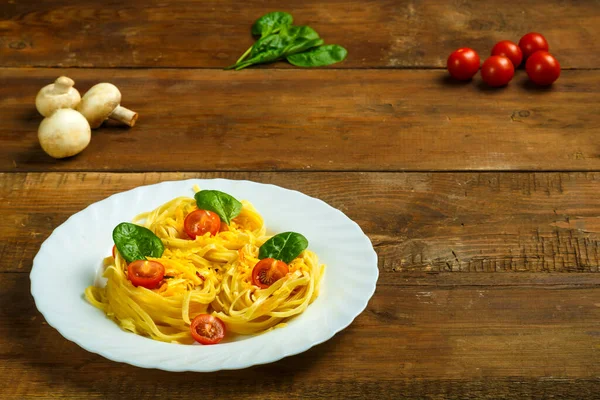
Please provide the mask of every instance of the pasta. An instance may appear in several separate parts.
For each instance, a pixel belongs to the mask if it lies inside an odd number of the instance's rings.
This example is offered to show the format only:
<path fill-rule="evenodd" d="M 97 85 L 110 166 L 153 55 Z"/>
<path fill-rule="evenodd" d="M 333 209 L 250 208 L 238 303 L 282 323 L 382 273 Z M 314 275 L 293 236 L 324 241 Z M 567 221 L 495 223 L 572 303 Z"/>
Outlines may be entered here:
<path fill-rule="evenodd" d="M 104 277 L 108 280 L 104 288 L 91 286 L 86 289 L 85 296 L 90 303 L 101 310 L 124 330 L 165 342 L 184 343 L 194 343 L 189 325 L 196 315 L 206 313 L 211 314 L 223 321 L 229 334 L 254 334 L 285 325 L 286 320 L 303 312 L 318 296 L 320 283 L 325 266 L 320 264 L 316 255 L 307 249 L 289 263 L 289 273 L 263 290 L 252 283 L 252 271 L 258 261 L 259 247 L 269 239 L 262 217 L 248 201 L 242 201 L 241 211 L 224 230 L 213 236 L 207 233 L 192 240 L 186 235 L 184 228 L 184 217 L 197 208 L 195 199 L 186 197 L 178 197 L 149 212 L 142 213 L 133 219 L 133 223 L 146 227 L 162 240 L 164 252 L 159 258 L 147 257 L 148 260 L 160 262 L 165 268 L 164 277 L 159 287 L 152 289 L 133 285 L 128 278 L 128 264 L 118 251 L 114 257 L 106 257 Z"/>

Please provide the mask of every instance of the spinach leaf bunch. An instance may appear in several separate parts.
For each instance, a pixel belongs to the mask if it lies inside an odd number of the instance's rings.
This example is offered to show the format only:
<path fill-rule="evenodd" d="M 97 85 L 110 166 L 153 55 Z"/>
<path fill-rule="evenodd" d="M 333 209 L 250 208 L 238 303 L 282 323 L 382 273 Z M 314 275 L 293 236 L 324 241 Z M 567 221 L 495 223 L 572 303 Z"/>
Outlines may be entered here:
<path fill-rule="evenodd" d="M 324 40 L 319 37 L 318 33 L 308 26 L 292 26 L 293 18 L 290 14 L 283 12 L 271 12 L 258 19 L 253 25 L 251 31 L 253 35 L 260 37 L 240 58 L 235 64 L 225 68 L 239 70 L 252 65 L 272 62 L 284 59 L 296 66 L 303 67 L 317 67 L 330 65 L 345 60 L 348 51 L 340 45 L 325 45 Z"/>

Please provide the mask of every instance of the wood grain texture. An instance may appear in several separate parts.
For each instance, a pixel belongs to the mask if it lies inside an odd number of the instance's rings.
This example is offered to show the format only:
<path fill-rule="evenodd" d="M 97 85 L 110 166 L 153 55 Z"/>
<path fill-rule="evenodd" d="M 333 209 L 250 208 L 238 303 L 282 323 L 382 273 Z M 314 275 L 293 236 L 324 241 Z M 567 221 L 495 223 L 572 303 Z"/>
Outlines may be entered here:
<path fill-rule="evenodd" d="M 243 5 L 235 1 L 178 0 L 172 1 L 86 1 L 48 0 L 38 1 L 10 0 L 0 8 L 0 66 L 153 67 L 204 67 L 221 68 L 233 63 L 253 42 L 249 29 L 255 19 L 269 11 L 284 10 L 291 12 L 297 24 L 307 24 L 315 28 L 327 42 L 341 44 L 349 50 L 348 60 L 336 66 L 341 68 L 404 67 L 444 68 L 449 53 L 460 47 L 472 47 L 485 57 L 498 40 L 517 40 L 529 31 L 541 31 L 548 39 L 552 50 L 565 68 L 600 68 L 600 44 L 597 39 L 600 35 L 600 9 L 596 0 L 562 1 L 525 0 L 509 5 L 499 1 L 389 0 L 309 0 L 300 2 L 268 0 L 245 1 Z"/>
<path fill-rule="evenodd" d="M 33 257 L 46 237 L 72 214 L 109 195 L 143 185 L 169 180 L 193 178 L 210 178 L 247 179 L 294 189 L 323 200 L 342 211 L 359 224 L 372 241 L 379 255 L 379 267 L 382 272 L 459 272 L 510 273 L 563 272 L 600 273 L 600 219 L 597 215 L 600 175 L 596 173 L 287 173 L 152 173 L 140 174 L 88 173 L 0 173 L 0 272 L 29 272 Z"/>
<path fill-rule="evenodd" d="M 44 322 L 43 317 L 36 311 L 29 293 L 29 276 L 21 273 L 1 273 L 0 278 L 0 301 L 5 306 L 0 309 L 0 369 L 6 383 L 0 387 L 0 396 L 4 399 L 45 398 L 49 393 L 58 398 L 159 398 L 182 399 L 197 395 L 200 387 L 203 398 L 240 398 L 282 399 L 297 398 L 429 398 L 440 399 L 540 397 L 540 393 L 551 392 L 557 398 L 569 398 L 576 389 L 578 396 L 594 395 L 600 387 L 600 365 L 597 360 L 600 352 L 600 281 L 578 287 L 553 286 L 529 288 L 495 286 L 483 287 L 420 287 L 389 282 L 390 274 L 383 274 L 375 294 L 366 310 L 346 329 L 330 340 L 303 353 L 274 363 L 237 371 L 222 371 L 208 374 L 176 373 L 142 369 L 109 361 L 97 355 L 89 353 L 63 338 Z"/>
<path fill-rule="evenodd" d="M 522 70 L 508 88 L 491 90 L 477 82 L 464 84 L 451 83 L 444 71 L 383 70 L 343 71 L 253 70 L 237 74 L 229 71 L 195 70 L 0 69 L 0 171 L 159 171 L 320 170 L 340 171 L 518 170 L 591 170 L 600 168 L 599 125 L 598 100 L 600 96 L 600 71 L 566 71 L 552 88 L 542 89 L 529 86 Z M 122 104 L 140 113 L 136 127 L 129 129 L 111 124 L 94 131 L 91 143 L 82 154 L 66 160 L 53 160 L 40 149 L 36 132 L 41 119 L 33 106 L 37 90 L 61 74 L 67 74 L 76 80 L 76 86 L 83 92 L 99 81 L 113 81 L 123 92 Z"/>

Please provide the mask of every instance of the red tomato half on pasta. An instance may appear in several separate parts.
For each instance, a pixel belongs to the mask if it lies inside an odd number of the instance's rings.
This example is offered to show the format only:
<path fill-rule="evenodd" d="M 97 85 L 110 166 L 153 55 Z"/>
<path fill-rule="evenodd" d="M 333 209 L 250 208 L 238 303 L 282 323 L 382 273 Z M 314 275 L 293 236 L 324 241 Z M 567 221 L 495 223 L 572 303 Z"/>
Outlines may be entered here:
<path fill-rule="evenodd" d="M 253 284 L 263 289 L 267 288 L 276 281 L 284 277 L 289 271 L 289 267 L 285 262 L 271 258 L 266 258 L 259 261 L 255 266 L 252 273 L 252 278 Z"/>
<path fill-rule="evenodd" d="M 129 279 L 134 286 L 141 286 L 150 289 L 156 288 L 164 278 L 165 270 L 164 266 L 160 263 L 156 261 L 144 260 L 135 260 L 127 266 Z"/>
<path fill-rule="evenodd" d="M 187 215 L 184 221 L 184 229 L 186 233 L 190 238 L 194 239 L 198 236 L 202 236 L 207 233 L 210 233 L 212 237 L 220 231 L 221 223 L 219 216 L 215 213 L 207 210 L 195 210 Z"/>
<path fill-rule="evenodd" d="M 219 318 L 209 314 L 200 314 L 193 319 L 190 328 L 192 337 L 199 343 L 207 345 L 219 343 L 225 336 L 226 330 L 225 324 Z"/>

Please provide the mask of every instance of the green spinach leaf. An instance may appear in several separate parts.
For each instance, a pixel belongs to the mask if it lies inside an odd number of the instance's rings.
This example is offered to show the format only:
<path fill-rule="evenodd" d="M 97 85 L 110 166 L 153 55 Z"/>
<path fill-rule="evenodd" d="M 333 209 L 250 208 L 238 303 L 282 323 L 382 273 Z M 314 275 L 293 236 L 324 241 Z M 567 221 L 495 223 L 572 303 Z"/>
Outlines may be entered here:
<path fill-rule="evenodd" d="M 316 31 L 308 26 L 293 26 L 284 28 L 287 30 L 284 32 L 295 40 L 300 40 L 304 39 L 308 40 L 319 39 L 320 37 Z"/>
<path fill-rule="evenodd" d="M 288 26 L 292 25 L 293 21 L 293 17 L 289 13 L 283 12 L 270 12 L 256 20 L 251 29 L 252 35 L 264 37 L 272 33 L 276 32 L 284 26 Z"/>
<path fill-rule="evenodd" d="M 254 57 L 237 65 L 234 65 L 235 70 L 238 71 L 252 65 L 266 63 L 275 61 L 281 58 L 283 53 L 281 51 L 274 50 L 270 51 L 261 53 Z"/>
<path fill-rule="evenodd" d="M 287 32 L 287 27 L 283 27 L 281 31 L 261 38 L 249 49 L 250 58 L 242 62 L 243 57 L 235 64 L 226 68 L 239 70 L 251 65 L 265 63 L 275 61 L 279 59 L 285 58 L 285 49 L 292 43 L 293 39 Z"/>
<path fill-rule="evenodd" d="M 291 26 L 293 22 L 293 18 L 290 14 L 283 12 L 271 12 L 258 19 L 253 25 L 251 30 L 253 35 L 258 36 L 265 37 L 271 34 L 279 31 L 282 27 Z M 251 46 L 237 61 L 235 65 L 240 64 L 251 52 L 254 46 Z"/>
<path fill-rule="evenodd" d="M 286 47 L 285 52 L 286 57 L 289 55 L 304 51 L 316 46 L 322 45 L 325 42 L 319 37 L 318 33 L 311 28 L 307 26 L 291 26 L 287 32 L 287 33 L 292 39 L 291 43 Z"/>
<path fill-rule="evenodd" d="M 337 45 L 327 45 L 318 47 L 306 52 L 294 54 L 287 57 L 287 61 L 296 66 L 303 67 L 315 67 L 331 65 L 332 64 L 343 61 L 347 55 L 347 50 L 341 46 Z"/>
<path fill-rule="evenodd" d="M 328 45 L 319 37 L 318 33 L 308 26 L 292 26 L 293 19 L 290 14 L 283 12 L 273 12 L 265 15 L 257 20 L 252 27 L 252 34 L 261 37 L 238 60 L 235 64 L 225 68 L 227 70 L 233 69 L 240 70 L 252 65 L 273 62 L 279 60 L 286 59 L 293 65 L 304 67 L 312 67 L 325 66 L 344 60 L 347 55 L 346 49 L 337 45 Z"/>
<path fill-rule="evenodd" d="M 299 53 L 304 52 L 314 47 L 320 46 L 324 44 L 324 40 L 320 39 L 316 39 L 308 40 L 304 39 L 295 41 L 286 51 L 286 57 L 295 54 Z"/>
<path fill-rule="evenodd" d="M 286 233 L 281 233 L 274 236 L 265 242 L 259 249 L 259 259 L 272 258 L 289 263 L 293 260 L 303 251 L 308 247 L 308 240 L 301 234 L 294 232 L 284 232 Z"/>
<path fill-rule="evenodd" d="M 232 219 L 239 215 L 242 209 L 242 203 L 230 195 L 220 191 L 214 190 L 201 190 L 195 194 L 195 198 L 198 208 L 215 212 L 221 219 L 223 221 L 228 225 L 230 224 Z"/>
<path fill-rule="evenodd" d="M 290 35 L 287 28 L 283 28 L 283 30 L 276 34 L 272 34 L 268 36 L 262 38 L 258 40 L 252 48 L 250 55 L 251 58 L 255 57 L 260 54 L 265 52 L 278 51 L 283 53 L 288 46 L 294 41 L 294 37 Z"/>
<path fill-rule="evenodd" d="M 137 260 L 145 260 L 148 256 L 157 258 L 162 256 L 164 250 L 164 246 L 161 240 L 150 230 L 144 227 L 134 224 L 125 222 L 116 226 L 113 232 L 113 240 L 119 252 L 128 263 Z"/>
<path fill-rule="evenodd" d="M 307 26 L 289 27 L 283 26 L 279 32 L 263 37 L 257 41 L 250 51 L 250 59 L 227 68 L 239 70 L 252 65 L 265 63 L 283 59 L 289 55 L 304 51 L 316 46 L 322 45 L 324 43 L 313 29 Z"/>

